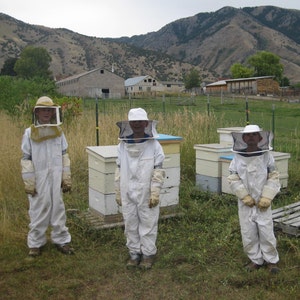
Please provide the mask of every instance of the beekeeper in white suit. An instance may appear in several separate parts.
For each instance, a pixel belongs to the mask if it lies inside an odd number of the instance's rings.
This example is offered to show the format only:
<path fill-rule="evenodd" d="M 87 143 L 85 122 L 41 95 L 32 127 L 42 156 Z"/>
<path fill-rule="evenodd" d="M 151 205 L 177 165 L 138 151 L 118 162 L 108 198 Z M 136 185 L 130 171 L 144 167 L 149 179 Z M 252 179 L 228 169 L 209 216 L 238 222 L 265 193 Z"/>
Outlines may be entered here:
<path fill-rule="evenodd" d="M 164 154 L 160 143 L 154 138 L 157 137 L 156 128 L 157 121 L 149 120 L 145 110 L 141 108 L 132 108 L 128 114 L 128 121 L 117 122 L 120 129 L 118 150 L 117 165 L 115 176 L 116 198 L 118 205 L 122 206 L 122 212 L 125 225 L 125 233 L 127 240 L 126 246 L 129 250 L 130 258 L 127 263 L 127 268 L 138 267 L 145 269 L 149 269 L 152 267 L 157 250 L 156 244 L 159 214 L 159 197 L 165 175 L 163 168 Z"/>
<path fill-rule="evenodd" d="M 71 181 L 70 162 L 67 150 L 68 145 L 65 136 L 60 127 L 61 123 L 59 109 L 60 107 L 54 104 L 51 98 L 44 96 L 38 99 L 34 108 L 33 117 L 33 124 L 25 130 L 22 141 L 21 147 L 23 154 L 21 161 L 22 175 L 25 187 L 25 191 L 28 195 L 29 202 L 30 230 L 28 234 L 27 242 L 29 249 L 29 256 L 35 257 L 41 254 L 41 247 L 47 243 L 46 233 L 48 226 L 52 226 L 51 237 L 52 242 L 56 245 L 58 250 L 65 254 L 72 254 L 73 250 L 70 246 L 71 236 L 66 225 L 66 219 L 65 208 L 62 196 L 62 192 L 70 191 L 71 187 Z"/>
<path fill-rule="evenodd" d="M 256 125 L 247 125 L 242 132 L 236 132 L 232 133 L 234 143 L 233 148 L 235 154 L 229 168 L 230 173 L 228 180 L 232 191 L 238 198 L 238 209 L 241 232 L 244 251 L 247 255 L 251 262 L 245 267 L 249 271 L 256 270 L 266 265 L 271 273 L 276 273 L 280 271 L 277 265 L 279 258 L 276 246 L 276 240 L 273 229 L 273 224 L 271 207 L 271 203 L 273 199 L 280 190 L 279 173 L 276 171 L 274 158 L 270 152 L 271 148 L 272 133 L 262 130 Z"/>

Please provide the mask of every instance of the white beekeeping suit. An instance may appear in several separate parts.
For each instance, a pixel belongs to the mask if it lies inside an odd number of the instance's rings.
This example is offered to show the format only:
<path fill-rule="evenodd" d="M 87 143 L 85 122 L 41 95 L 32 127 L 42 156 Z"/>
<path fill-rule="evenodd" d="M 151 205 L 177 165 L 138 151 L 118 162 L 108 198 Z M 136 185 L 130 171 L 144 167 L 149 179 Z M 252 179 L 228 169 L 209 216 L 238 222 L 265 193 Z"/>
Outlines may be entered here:
<path fill-rule="evenodd" d="M 155 128 L 156 122 L 148 119 L 147 114 L 143 109 L 139 108 L 129 110 L 128 121 L 118 122 L 117 124 L 120 129 L 118 152 L 116 175 L 116 199 L 119 205 L 122 205 L 122 212 L 125 225 L 125 234 L 127 238 L 127 245 L 132 260 L 138 264 L 143 258 L 155 256 L 157 249 L 156 244 L 159 213 L 159 196 L 160 190 L 163 184 L 164 174 L 162 167 L 164 155 L 161 145 L 155 138 L 157 134 Z M 141 122 L 146 121 L 142 139 L 135 140 L 134 135 L 129 122 Z"/>
<path fill-rule="evenodd" d="M 27 240 L 28 246 L 31 250 L 30 255 L 35 256 L 40 254 L 39 249 L 47 242 L 46 233 L 48 226 L 52 226 L 51 237 L 52 242 L 57 245 L 60 251 L 66 254 L 70 251 L 65 252 L 66 248 L 59 248 L 65 246 L 72 240 L 66 224 L 65 206 L 63 201 L 61 187 L 65 191 L 69 191 L 71 187 L 70 161 L 67 152 L 68 145 L 64 134 L 59 126 L 61 122 L 59 114 L 59 107 L 55 105 L 49 97 L 44 96 L 39 98 L 34 109 L 34 124 L 27 128 L 23 136 L 21 148 L 23 153 L 21 161 L 22 171 L 22 176 L 25 186 L 25 190 L 28 195 L 29 203 L 30 229 Z M 52 109 L 53 116 L 48 124 L 43 124 L 38 118 L 38 109 Z"/>
<path fill-rule="evenodd" d="M 231 133 L 234 141 L 233 150 L 235 154 L 229 168 L 230 174 L 228 180 L 232 191 L 238 198 L 238 210 L 244 251 L 257 269 L 265 263 L 270 264 L 275 264 L 280 260 L 276 248 L 276 239 L 273 230 L 273 224 L 271 206 L 271 202 L 280 189 L 279 175 L 275 168 L 275 162 L 273 157 L 269 150 L 271 150 L 270 144 L 272 138 L 272 134 L 266 131 L 262 131 L 257 125 L 247 125 L 242 132 Z M 247 151 L 247 144 L 246 142 L 247 134 L 249 139 L 253 139 L 255 135 L 258 140 L 257 148 L 253 151 Z"/>

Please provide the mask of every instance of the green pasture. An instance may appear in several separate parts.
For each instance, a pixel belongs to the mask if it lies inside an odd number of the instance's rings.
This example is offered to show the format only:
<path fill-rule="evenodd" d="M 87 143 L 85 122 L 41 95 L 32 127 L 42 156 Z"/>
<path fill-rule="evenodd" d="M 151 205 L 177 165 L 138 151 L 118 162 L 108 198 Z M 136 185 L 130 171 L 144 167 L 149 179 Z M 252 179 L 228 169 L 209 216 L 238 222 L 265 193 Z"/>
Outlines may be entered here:
<path fill-rule="evenodd" d="M 23 299 L 126 300 L 213 300 L 217 299 L 298 300 L 300 293 L 300 238 L 276 230 L 281 272 L 274 276 L 264 268 L 248 274 L 243 267 L 249 261 L 243 252 L 238 219 L 236 198 L 232 195 L 208 193 L 195 188 L 195 144 L 218 143 L 217 128 L 246 126 L 246 105 L 248 101 L 249 121 L 275 133 L 275 150 L 290 153 L 288 186 L 274 200 L 274 208 L 300 201 L 300 178 L 299 171 L 300 137 L 299 128 L 300 102 L 287 100 L 237 97 L 178 96 L 170 97 L 160 97 L 145 99 L 98 99 L 83 99 L 82 104 L 82 114 L 66 118 L 63 127 L 68 141 L 72 175 L 72 193 L 63 195 L 67 212 L 67 225 L 72 236 L 72 244 L 76 252 L 74 256 L 65 256 L 58 252 L 49 240 L 40 257 L 31 261 L 27 257 L 28 251 L 26 241 L 28 229 L 28 201 L 23 189 L 20 166 L 22 134 L 30 121 L 28 113 L 12 116 L 0 111 L 1 140 L 0 147 L 1 156 L 0 161 L 0 298 L 6 300 Z M 88 208 L 88 163 L 86 147 L 96 145 L 96 127 L 99 128 L 100 145 L 118 144 L 118 129 L 115 122 L 127 118 L 128 110 L 133 107 L 144 107 L 148 112 L 149 118 L 159 120 L 158 129 L 160 133 L 182 136 L 181 151 L 180 215 L 159 222 L 157 261 L 152 269 L 148 272 L 127 270 L 125 266 L 128 256 L 123 228 L 97 229 L 89 225 L 81 216 Z M 96 102 L 99 109 L 96 114 Z"/>

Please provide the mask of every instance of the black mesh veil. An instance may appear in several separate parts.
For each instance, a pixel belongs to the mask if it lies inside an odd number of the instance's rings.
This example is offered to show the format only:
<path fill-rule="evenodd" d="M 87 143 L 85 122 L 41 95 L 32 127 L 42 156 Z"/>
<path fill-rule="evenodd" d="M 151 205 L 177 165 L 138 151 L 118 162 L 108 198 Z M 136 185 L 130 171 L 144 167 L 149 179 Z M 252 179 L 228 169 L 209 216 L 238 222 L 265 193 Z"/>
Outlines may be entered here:
<path fill-rule="evenodd" d="M 132 139 L 133 132 L 130 126 L 129 121 L 121 121 L 116 123 L 120 130 L 119 133 L 119 140 L 132 140 L 133 138 Z M 146 128 L 145 129 L 146 139 L 153 139 L 158 137 L 157 131 L 156 130 L 156 126 L 158 122 L 154 120 L 147 120 L 148 124 Z"/>
<path fill-rule="evenodd" d="M 266 131 L 260 131 L 259 133 L 262 138 L 262 140 L 258 143 L 258 147 L 260 150 L 254 152 L 263 152 L 272 150 L 271 144 L 272 142 L 273 136 L 272 132 Z M 232 132 L 233 142 L 233 152 L 240 152 L 244 153 L 247 148 L 247 144 L 243 141 L 243 135 L 246 133 L 242 132 Z"/>

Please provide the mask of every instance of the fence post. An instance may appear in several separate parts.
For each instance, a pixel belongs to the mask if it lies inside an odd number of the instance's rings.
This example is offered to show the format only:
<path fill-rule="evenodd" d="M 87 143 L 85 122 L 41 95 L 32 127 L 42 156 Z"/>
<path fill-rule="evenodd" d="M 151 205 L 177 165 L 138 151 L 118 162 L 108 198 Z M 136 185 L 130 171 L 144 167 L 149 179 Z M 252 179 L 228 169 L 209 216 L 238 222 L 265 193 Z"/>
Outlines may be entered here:
<path fill-rule="evenodd" d="M 248 102 L 248 98 L 246 95 L 246 125 L 249 125 L 249 115 Z"/>
<path fill-rule="evenodd" d="M 207 94 L 207 107 L 208 117 L 210 114 L 210 103 L 209 94 Z"/>
<path fill-rule="evenodd" d="M 272 126 L 273 138 L 272 145 L 274 151 L 275 148 L 275 106 L 276 105 L 272 104 Z"/>
<path fill-rule="evenodd" d="M 163 94 L 163 112 L 165 115 L 165 94 Z"/>
<path fill-rule="evenodd" d="M 95 106 L 96 112 L 96 145 L 99 146 L 99 129 L 98 114 L 98 98 L 96 95 L 96 108 Z"/>

